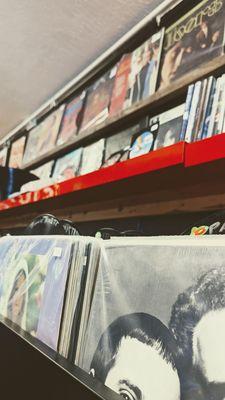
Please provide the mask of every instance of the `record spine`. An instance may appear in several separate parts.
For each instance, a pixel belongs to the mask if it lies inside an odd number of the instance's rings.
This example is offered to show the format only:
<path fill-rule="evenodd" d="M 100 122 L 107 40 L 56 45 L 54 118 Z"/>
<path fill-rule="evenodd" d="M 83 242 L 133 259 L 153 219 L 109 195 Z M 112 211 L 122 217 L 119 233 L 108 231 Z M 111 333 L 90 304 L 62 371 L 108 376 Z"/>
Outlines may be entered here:
<path fill-rule="evenodd" d="M 189 115 L 187 128 L 186 130 L 185 141 L 190 142 L 192 141 L 192 136 L 193 130 L 196 114 L 198 104 L 201 90 L 202 84 L 202 82 L 201 81 L 197 81 L 195 84 L 193 95 L 192 102 Z"/>
<path fill-rule="evenodd" d="M 180 141 L 184 141 L 188 124 L 188 122 L 191 106 L 193 96 L 194 88 L 194 86 L 196 85 L 193 84 L 189 85 L 187 95 L 185 104 L 185 108 L 183 118 L 183 122 L 181 131 L 180 136 Z"/>
<path fill-rule="evenodd" d="M 216 85 L 214 97 L 212 107 L 212 111 L 211 116 L 207 133 L 207 138 L 212 136 L 213 132 L 214 125 L 217 108 L 218 101 L 219 97 L 221 81 L 221 77 L 220 76 L 217 80 Z"/>
<path fill-rule="evenodd" d="M 225 108 L 225 74 L 224 76 L 223 87 L 221 97 L 222 95 L 221 100 L 220 117 L 218 123 L 217 131 L 216 134 L 218 134 L 222 133 L 224 124 Z"/>
<path fill-rule="evenodd" d="M 208 79 L 204 79 L 202 82 L 201 92 L 199 96 L 199 99 L 196 112 L 196 115 L 193 128 L 192 135 L 192 140 L 194 141 L 198 140 L 199 133 L 201 125 L 202 119 L 202 115 L 204 110 L 205 104 L 206 92 L 208 83 Z"/>
<path fill-rule="evenodd" d="M 205 118 L 203 122 L 203 127 L 201 137 L 201 139 L 203 139 L 207 137 L 208 129 L 209 129 L 210 119 L 212 112 L 213 102 L 215 94 L 216 89 L 216 85 L 217 81 L 216 78 L 212 77 L 212 82 L 209 93 L 209 97 L 207 106 L 206 111 Z"/>
<path fill-rule="evenodd" d="M 220 127 L 222 128 L 221 124 L 221 120 L 223 123 L 223 102 L 224 98 L 225 82 L 225 74 L 223 74 L 221 78 L 217 104 L 215 115 L 214 123 L 213 128 L 212 134 L 213 136 L 219 133 L 220 133 Z"/>

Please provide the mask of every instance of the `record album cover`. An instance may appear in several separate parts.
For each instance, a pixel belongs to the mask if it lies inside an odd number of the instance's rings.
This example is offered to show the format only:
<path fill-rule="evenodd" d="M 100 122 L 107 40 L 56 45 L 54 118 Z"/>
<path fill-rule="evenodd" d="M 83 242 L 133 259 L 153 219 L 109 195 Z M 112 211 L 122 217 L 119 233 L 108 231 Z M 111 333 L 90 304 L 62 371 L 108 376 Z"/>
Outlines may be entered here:
<path fill-rule="evenodd" d="M 117 70 L 113 87 L 111 100 L 110 103 L 110 110 L 109 112 L 110 116 L 118 114 L 121 111 L 125 108 L 125 101 L 127 93 L 129 82 L 129 77 L 131 70 L 131 54 L 125 54 L 119 62 L 117 68 Z"/>
<path fill-rule="evenodd" d="M 171 145 L 175 143 L 179 142 L 183 121 L 183 117 L 185 105 L 183 104 L 163 113 L 158 116 L 151 119 L 150 122 L 150 130 L 156 129 L 156 137 L 154 145 L 154 150 Z"/>
<path fill-rule="evenodd" d="M 158 75 L 159 65 L 161 54 L 164 31 L 163 29 L 155 34 L 153 36 L 132 52 L 131 61 L 131 69 L 129 77 L 129 85 L 126 97 L 125 103 L 125 107 L 130 106 L 135 103 L 141 100 L 146 98 L 155 92 Z"/>
<path fill-rule="evenodd" d="M 78 365 L 116 392 L 129 398 L 141 399 L 184 400 L 191 399 L 200 400 L 216 400 L 225 398 L 225 348 L 224 343 L 225 325 L 225 249 L 223 238 L 218 236 L 196 237 L 189 237 L 114 239 L 110 241 L 104 241 L 90 314 L 83 355 Z"/>
<path fill-rule="evenodd" d="M 54 163 L 54 161 L 52 160 L 31 171 L 34 175 L 35 175 L 40 179 L 42 180 L 49 179 L 51 175 L 52 170 Z"/>
<path fill-rule="evenodd" d="M 21 168 L 22 164 L 23 157 L 25 144 L 26 140 L 26 136 L 23 136 L 21 137 L 13 142 L 12 141 L 10 152 L 8 166 L 12 168 Z"/>
<path fill-rule="evenodd" d="M 141 128 L 140 129 L 140 124 L 137 124 L 123 131 L 106 138 L 105 151 L 104 161 L 103 166 L 105 167 L 113 164 L 121 160 L 121 156 L 123 160 L 123 161 L 128 158 L 128 152 L 131 145 L 133 135 L 137 133 Z"/>
<path fill-rule="evenodd" d="M 129 153 L 129 158 L 131 159 L 148 153 L 153 149 L 155 138 L 155 132 L 151 131 L 149 130 L 151 129 L 147 129 L 145 130 L 144 130 L 133 138 Z"/>
<path fill-rule="evenodd" d="M 165 32 L 162 55 L 160 87 L 166 86 L 176 79 L 191 71 L 196 68 L 201 64 L 207 62 L 220 55 L 224 52 L 224 37 L 225 15 L 225 5 L 224 0 L 203 0 L 194 8 L 177 21 L 170 27 Z"/>
<path fill-rule="evenodd" d="M 78 128 L 78 123 L 79 115 L 82 109 L 84 101 L 85 96 L 85 92 L 83 92 L 78 96 L 76 97 L 66 105 L 65 111 L 63 117 L 61 126 L 59 134 L 57 140 L 57 145 L 61 145 L 68 142 L 70 140 L 77 134 Z"/>
<path fill-rule="evenodd" d="M 100 140 L 86 147 L 84 147 L 82 157 L 82 161 L 80 171 L 80 175 L 83 175 L 97 170 L 101 168 L 103 160 L 105 145 L 105 139 L 100 139 Z"/>
<path fill-rule="evenodd" d="M 69 237 L 42 236 L 25 237 L 27 236 L 13 237 L 8 236 L 0 239 L 0 259 L 1 263 L 0 282 L 0 313 L 16 324 L 31 335 L 36 337 L 56 350 L 59 333 L 65 288 L 67 276 L 70 266 L 70 260 L 73 242 L 73 238 Z"/>
<path fill-rule="evenodd" d="M 32 161 L 46 153 L 54 148 L 56 141 L 62 118 L 65 106 L 66 105 L 62 105 L 62 106 L 52 113 L 34 128 L 28 133 L 28 138 L 23 159 L 23 165 Z"/>
<path fill-rule="evenodd" d="M 96 125 L 104 121 L 108 117 L 109 113 L 109 108 L 112 91 L 116 73 L 117 67 L 114 67 L 100 78 L 88 89 L 87 94 L 81 126 L 81 130 L 83 130 Z"/>
<path fill-rule="evenodd" d="M 56 160 L 56 161 L 53 173 L 53 180 L 58 182 L 66 180 L 73 178 L 79 174 L 79 170 L 81 162 L 82 154 L 83 150 L 84 149 L 80 148 L 75 150 Z"/>
<path fill-rule="evenodd" d="M 5 146 L 1 148 L 0 151 L 0 165 L 1 167 L 5 167 L 6 165 L 8 151 L 8 147 L 6 146 Z"/>

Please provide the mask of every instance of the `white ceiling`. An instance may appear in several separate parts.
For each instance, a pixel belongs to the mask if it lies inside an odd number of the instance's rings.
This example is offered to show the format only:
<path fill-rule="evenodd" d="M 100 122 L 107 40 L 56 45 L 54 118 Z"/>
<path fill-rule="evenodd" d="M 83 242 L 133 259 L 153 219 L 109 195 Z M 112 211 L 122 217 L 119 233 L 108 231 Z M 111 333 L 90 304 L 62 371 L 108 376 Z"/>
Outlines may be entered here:
<path fill-rule="evenodd" d="M 51 96 L 86 67 L 145 16 L 151 12 L 156 5 L 160 4 L 161 0 L 19 0 L 0 0 L 0 134 L 1 138 L 25 119 L 45 102 Z"/>

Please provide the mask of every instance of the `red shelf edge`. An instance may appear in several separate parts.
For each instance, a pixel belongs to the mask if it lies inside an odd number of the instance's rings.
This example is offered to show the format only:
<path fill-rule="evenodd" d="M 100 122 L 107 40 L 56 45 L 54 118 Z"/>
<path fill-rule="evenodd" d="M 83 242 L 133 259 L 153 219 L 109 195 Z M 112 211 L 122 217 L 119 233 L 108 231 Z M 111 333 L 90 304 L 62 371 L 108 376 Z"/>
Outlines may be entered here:
<path fill-rule="evenodd" d="M 185 153 L 184 166 L 187 167 L 195 166 L 209 162 L 215 161 L 220 159 L 225 158 L 225 133 L 221 133 L 211 137 L 198 141 L 191 143 L 186 143 L 185 149 Z"/>
<path fill-rule="evenodd" d="M 134 176 L 146 174 L 158 170 L 178 165 L 184 165 L 186 142 L 181 142 L 170 146 L 156 150 L 145 155 L 129 160 L 114 165 L 106 168 L 101 168 L 100 170 L 59 183 L 54 184 L 36 191 L 25 193 L 9 199 L 0 202 L 0 211 L 8 210 L 17 207 L 34 203 L 55 197 L 62 196 L 74 192 L 87 189 L 98 186 L 130 178 Z"/>

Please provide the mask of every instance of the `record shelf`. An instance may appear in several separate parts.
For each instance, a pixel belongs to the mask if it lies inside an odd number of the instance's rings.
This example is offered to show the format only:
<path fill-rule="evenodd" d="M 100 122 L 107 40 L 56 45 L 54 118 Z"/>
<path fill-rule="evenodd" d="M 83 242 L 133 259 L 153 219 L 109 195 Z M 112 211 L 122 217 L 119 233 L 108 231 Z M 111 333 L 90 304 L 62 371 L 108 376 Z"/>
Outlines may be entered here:
<path fill-rule="evenodd" d="M 225 207 L 225 197 L 223 183 L 225 179 L 225 133 L 194 143 L 180 143 L 151 152 L 149 154 L 108 167 L 31 193 L 26 193 L 13 198 L 0 202 L 0 229 L 8 229 L 12 226 L 17 227 L 25 227 L 37 214 L 49 212 L 61 217 L 66 217 L 78 222 L 106 219 L 161 215 L 183 212 L 189 213 L 200 211 L 215 210 Z"/>
<path fill-rule="evenodd" d="M 0 317 L 0 334 L 1 372 L 1 395 L 8 399 L 18 398 L 26 400 L 30 399 L 35 400 L 46 399 L 53 400 L 67 400 L 74 399 L 95 400 L 101 399 L 108 400 L 119 400 L 119 396 L 108 388 L 95 380 L 88 374 L 79 368 L 71 365 L 68 361 L 44 344 L 27 333 L 6 318 Z"/>
<path fill-rule="evenodd" d="M 115 116 L 110 118 L 98 125 L 82 131 L 72 140 L 63 145 L 58 146 L 43 156 L 39 157 L 23 166 L 23 169 L 27 170 L 35 168 L 46 162 L 71 150 L 84 145 L 89 142 L 97 140 L 103 137 L 111 136 L 116 130 L 121 131 L 134 121 L 136 121 L 147 114 L 151 117 L 158 113 L 159 110 L 162 111 L 170 104 L 170 106 L 177 102 L 178 99 L 185 98 L 187 90 L 189 84 L 212 74 L 220 72 L 225 67 L 225 55 L 222 55 L 201 66 L 195 70 L 176 80 L 165 88 L 159 90 L 145 100 L 143 100 L 126 109 Z"/>

